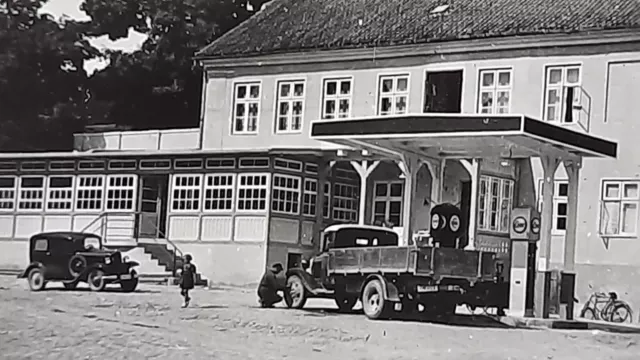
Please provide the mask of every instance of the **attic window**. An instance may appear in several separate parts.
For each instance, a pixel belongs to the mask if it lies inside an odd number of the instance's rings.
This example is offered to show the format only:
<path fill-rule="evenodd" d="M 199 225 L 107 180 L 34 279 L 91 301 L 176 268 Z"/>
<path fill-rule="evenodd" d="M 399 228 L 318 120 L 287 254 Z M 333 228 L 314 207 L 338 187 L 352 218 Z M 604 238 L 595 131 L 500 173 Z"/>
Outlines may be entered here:
<path fill-rule="evenodd" d="M 446 4 L 444 5 L 440 5 L 434 8 L 431 12 L 432 15 L 435 15 L 443 13 L 447 10 L 449 9 L 450 5 Z"/>

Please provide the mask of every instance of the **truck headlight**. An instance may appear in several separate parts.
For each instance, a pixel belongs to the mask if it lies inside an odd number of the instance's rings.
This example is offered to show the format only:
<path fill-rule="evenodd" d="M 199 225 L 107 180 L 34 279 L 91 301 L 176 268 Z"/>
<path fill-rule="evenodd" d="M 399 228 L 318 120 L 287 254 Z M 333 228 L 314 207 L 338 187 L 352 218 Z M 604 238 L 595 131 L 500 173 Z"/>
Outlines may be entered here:
<path fill-rule="evenodd" d="M 106 258 L 105 259 L 105 264 L 109 265 L 111 263 L 111 259 L 112 258 L 108 257 Z"/>

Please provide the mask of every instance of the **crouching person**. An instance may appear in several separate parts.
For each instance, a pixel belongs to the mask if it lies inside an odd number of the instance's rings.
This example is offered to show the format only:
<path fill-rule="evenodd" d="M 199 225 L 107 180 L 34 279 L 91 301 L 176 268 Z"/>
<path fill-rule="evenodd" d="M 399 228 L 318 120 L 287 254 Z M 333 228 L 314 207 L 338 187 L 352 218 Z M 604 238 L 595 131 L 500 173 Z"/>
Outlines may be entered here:
<path fill-rule="evenodd" d="M 270 308 L 282 301 L 282 297 L 277 292 L 284 289 L 279 283 L 277 277 L 283 270 L 283 266 L 279 263 L 275 263 L 271 268 L 267 268 L 260 282 L 257 293 L 259 298 L 260 306 L 264 308 Z"/>

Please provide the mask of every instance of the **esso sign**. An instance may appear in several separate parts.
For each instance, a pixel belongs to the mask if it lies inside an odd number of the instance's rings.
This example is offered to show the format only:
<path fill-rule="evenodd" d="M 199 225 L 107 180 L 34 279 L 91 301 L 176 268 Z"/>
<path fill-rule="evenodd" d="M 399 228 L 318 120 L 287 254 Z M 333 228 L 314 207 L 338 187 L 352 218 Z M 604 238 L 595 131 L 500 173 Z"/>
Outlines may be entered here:
<path fill-rule="evenodd" d="M 449 221 L 449 226 L 452 232 L 457 232 L 460 228 L 461 222 L 459 216 L 454 214 L 455 215 L 452 215 Z"/>
<path fill-rule="evenodd" d="M 441 222 L 440 216 L 437 214 L 433 214 L 431 220 L 431 228 L 432 230 L 436 230 L 440 228 Z"/>
<path fill-rule="evenodd" d="M 535 218 L 531 220 L 531 232 L 536 235 L 540 233 L 540 220 L 539 218 Z"/>
<path fill-rule="evenodd" d="M 523 234 L 527 229 L 528 224 L 527 223 L 526 219 L 523 217 L 519 216 L 514 219 L 512 224 L 512 228 L 515 233 L 519 234 Z"/>

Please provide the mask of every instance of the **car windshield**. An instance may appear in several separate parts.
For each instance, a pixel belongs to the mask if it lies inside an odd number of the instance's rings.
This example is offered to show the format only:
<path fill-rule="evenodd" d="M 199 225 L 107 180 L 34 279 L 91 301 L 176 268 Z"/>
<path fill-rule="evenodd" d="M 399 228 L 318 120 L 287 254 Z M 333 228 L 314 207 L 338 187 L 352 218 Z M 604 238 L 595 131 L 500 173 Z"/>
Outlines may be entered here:
<path fill-rule="evenodd" d="M 351 229 L 343 229 L 338 231 L 335 235 L 333 242 L 329 248 L 341 248 L 363 246 L 398 246 L 398 235 L 391 231 L 385 231 L 357 228 Z"/>
<path fill-rule="evenodd" d="M 87 249 L 99 249 L 100 247 L 100 239 L 96 237 L 86 237 L 84 241 L 84 247 Z"/>

